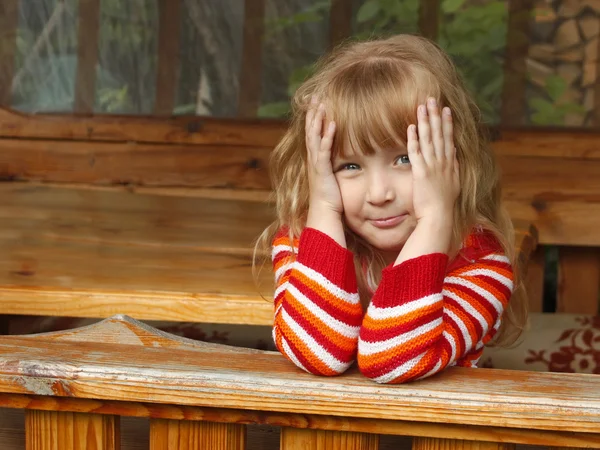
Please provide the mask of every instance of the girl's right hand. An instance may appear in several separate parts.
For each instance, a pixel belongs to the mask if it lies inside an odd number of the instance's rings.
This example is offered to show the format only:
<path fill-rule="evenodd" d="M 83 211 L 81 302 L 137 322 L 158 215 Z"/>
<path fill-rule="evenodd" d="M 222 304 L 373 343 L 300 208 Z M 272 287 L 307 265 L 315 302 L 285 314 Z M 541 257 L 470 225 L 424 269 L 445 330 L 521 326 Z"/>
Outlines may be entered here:
<path fill-rule="evenodd" d="M 313 100 L 306 116 L 305 129 L 305 136 L 308 159 L 307 165 L 310 194 L 309 207 L 320 211 L 331 211 L 341 215 L 343 211 L 343 207 L 341 195 L 337 181 L 334 175 L 331 160 L 331 152 L 333 140 L 335 133 L 335 122 L 330 121 L 323 133 L 325 121 L 325 104 L 318 104 Z"/>

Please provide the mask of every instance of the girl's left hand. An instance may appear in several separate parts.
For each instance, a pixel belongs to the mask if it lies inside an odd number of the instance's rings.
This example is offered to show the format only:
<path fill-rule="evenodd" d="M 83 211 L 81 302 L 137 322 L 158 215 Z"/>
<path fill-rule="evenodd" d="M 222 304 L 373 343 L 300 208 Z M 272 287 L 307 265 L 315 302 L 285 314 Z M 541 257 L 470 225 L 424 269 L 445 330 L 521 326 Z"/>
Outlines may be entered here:
<path fill-rule="evenodd" d="M 417 112 L 418 124 L 418 134 L 416 125 L 409 125 L 407 133 L 407 146 L 409 159 L 412 167 L 413 187 L 413 206 L 415 216 L 418 222 L 425 218 L 436 220 L 449 220 L 453 217 L 454 205 L 460 192 L 459 168 L 456 156 L 453 134 L 453 127 L 450 109 L 446 107 L 440 114 L 439 108 L 435 99 L 429 98 L 426 105 L 419 105 Z"/>

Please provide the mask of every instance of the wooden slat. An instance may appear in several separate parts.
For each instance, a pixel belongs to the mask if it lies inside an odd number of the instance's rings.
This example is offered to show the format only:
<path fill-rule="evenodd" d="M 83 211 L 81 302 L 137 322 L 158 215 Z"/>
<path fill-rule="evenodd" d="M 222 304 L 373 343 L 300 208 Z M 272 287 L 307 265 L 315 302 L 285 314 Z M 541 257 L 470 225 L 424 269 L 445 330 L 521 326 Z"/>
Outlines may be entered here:
<path fill-rule="evenodd" d="M 434 41 L 437 40 L 439 31 L 440 9 L 440 0 L 420 0 L 419 5 L 418 27 L 421 35 Z"/>
<path fill-rule="evenodd" d="M 330 8 L 329 37 L 329 46 L 332 48 L 338 45 L 348 38 L 352 36 L 353 1 L 344 0 L 332 0 Z"/>
<path fill-rule="evenodd" d="M 12 102 L 12 84 L 15 68 L 15 60 L 17 48 L 18 7 L 20 0 L 3 0 L 0 4 L 0 105 L 5 106 L 10 106 Z"/>
<path fill-rule="evenodd" d="M 27 137 L 66 140 L 134 142 L 156 143 L 228 145 L 250 147 L 256 146 L 272 148 L 283 134 L 285 125 L 281 120 L 237 119 L 219 119 L 204 117 L 173 117 L 167 118 L 106 115 L 91 117 L 83 117 L 59 115 L 26 115 L 0 108 L 0 137 Z"/>
<path fill-rule="evenodd" d="M 155 419 L 150 422 L 150 450 L 186 450 L 191 449 L 230 450 L 245 450 L 245 426 L 236 424 L 221 424 L 206 422 L 196 422 L 192 421 Z"/>
<path fill-rule="evenodd" d="M 180 46 L 181 0 L 161 0 L 158 2 L 159 10 L 158 62 L 157 66 L 156 95 L 154 110 L 155 115 L 167 116 L 172 114 L 174 108 L 177 84 L 177 77 L 180 60 Z"/>
<path fill-rule="evenodd" d="M 528 298 L 529 312 L 543 312 L 543 291 L 545 263 L 545 249 L 539 246 L 533 254 L 527 266 L 527 272 L 524 281 Z"/>
<path fill-rule="evenodd" d="M 600 434 L 596 433 L 579 434 L 560 431 L 546 431 L 542 433 L 536 430 L 504 428 L 499 426 L 470 426 L 440 423 L 430 423 L 357 418 L 313 415 L 289 413 L 269 413 L 208 407 L 181 406 L 169 404 L 132 403 L 121 401 L 94 400 L 65 397 L 50 397 L 0 393 L 0 406 L 8 408 L 33 409 L 48 411 L 72 411 L 146 418 L 182 419 L 225 423 L 229 421 L 248 424 L 264 424 L 285 427 L 316 429 L 336 431 L 341 429 L 359 433 L 390 435 L 432 437 L 452 439 L 463 439 L 466 435 L 473 441 L 497 441 L 544 446 L 581 447 L 600 448 Z M 18 426 L 11 422 L 8 426 L 14 428 Z M 126 432 L 122 426 L 122 433 Z"/>
<path fill-rule="evenodd" d="M 379 439 L 378 435 L 341 431 L 329 431 L 286 428 L 281 429 L 281 450 L 378 450 L 379 443 Z"/>
<path fill-rule="evenodd" d="M 242 146 L 257 146 L 273 148 L 282 136 L 286 128 L 286 122 L 278 119 L 224 119 L 204 117 L 171 117 L 167 119 L 152 117 L 104 115 L 89 117 L 80 117 L 71 115 L 21 114 L 0 107 L 0 136 L 4 137 L 57 139 L 62 140 L 81 140 L 185 144 L 208 144 Z M 549 156 L 559 158 L 571 158 L 600 159 L 600 132 L 591 129 L 537 128 L 518 128 L 503 127 L 491 129 L 498 138 L 491 144 L 498 155 L 511 156 Z"/>
<path fill-rule="evenodd" d="M 77 69 L 75 89 L 74 111 L 78 113 L 92 113 L 94 109 L 95 97 L 96 75 L 96 69 L 98 61 L 99 46 L 100 0 L 79 0 L 79 5 L 77 59 Z"/>
<path fill-rule="evenodd" d="M 600 288 L 600 251 L 596 248 L 561 247 L 559 253 L 558 287 L 557 294 L 557 312 L 597 315 L 598 307 Z"/>
<path fill-rule="evenodd" d="M 263 43 L 265 16 L 265 0 L 245 0 L 244 5 L 243 50 L 240 77 L 240 83 L 238 105 L 238 116 L 243 117 L 255 117 L 261 102 L 262 84 L 262 76 L 263 70 L 262 63 Z"/>
<path fill-rule="evenodd" d="M 119 418 L 107 415 L 89 414 L 66 412 L 38 411 L 27 411 L 25 423 L 26 431 L 26 450 L 87 450 L 91 449 L 120 450 Z"/>
<path fill-rule="evenodd" d="M 557 431 L 569 431 L 573 433 L 597 433 L 600 426 L 600 379 L 592 375 L 521 372 L 489 369 L 481 370 L 453 367 L 430 379 L 404 385 L 380 385 L 369 380 L 353 369 L 341 377 L 316 377 L 298 369 L 277 352 L 225 353 L 211 351 L 144 347 L 106 343 L 48 341 L 43 338 L 26 338 L 7 336 L 0 338 L 0 392 L 40 395 L 63 396 L 109 400 L 127 399 L 132 402 L 150 402 L 205 407 L 217 405 L 226 408 L 260 411 L 352 417 L 390 421 L 441 423 Z"/>
<path fill-rule="evenodd" d="M 505 52 L 504 79 L 502 95 L 501 118 L 502 125 L 522 125 L 525 121 L 526 116 L 525 91 L 527 82 L 526 61 L 529 44 L 529 33 L 533 0 L 508 0 L 508 17 L 507 40 Z"/>
<path fill-rule="evenodd" d="M 412 450 L 417 450 L 515 450 L 515 444 L 510 444 L 498 442 L 478 442 L 467 440 L 431 439 L 433 438 L 417 438 L 413 440 Z"/>
<path fill-rule="evenodd" d="M 54 141 L 29 141 L 8 139 L 0 141 L 2 152 L 0 159 L 0 177 L 4 179 L 67 183 L 84 183 L 106 185 L 120 185 L 178 187 L 199 187 L 249 189 L 270 189 L 270 184 L 266 168 L 270 151 L 269 147 L 250 147 L 209 145 L 205 146 L 168 146 L 151 144 Z"/>
<path fill-rule="evenodd" d="M 596 82 L 594 85 L 594 107 L 592 113 L 592 125 L 596 130 L 600 130 L 600 83 Z M 600 57 L 597 56 L 600 55 L 600 39 L 597 39 L 596 59 L 595 64 L 596 66 L 595 71 L 596 74 L 600 74 Z"/>

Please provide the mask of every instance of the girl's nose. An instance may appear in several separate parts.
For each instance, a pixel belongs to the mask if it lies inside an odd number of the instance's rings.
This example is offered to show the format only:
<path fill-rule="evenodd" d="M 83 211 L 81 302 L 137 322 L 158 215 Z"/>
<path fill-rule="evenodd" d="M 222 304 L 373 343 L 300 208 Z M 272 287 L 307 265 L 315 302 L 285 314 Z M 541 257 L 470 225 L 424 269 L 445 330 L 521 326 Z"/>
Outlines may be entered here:
<path fill-rule="evenodd" d="M 384 204 L 395 199 L 395 192 L 393 186 L 385 176 L 381 175 L 374 175 L 370 181 L 366 198 L 369 203 L 376 205 Z"/>

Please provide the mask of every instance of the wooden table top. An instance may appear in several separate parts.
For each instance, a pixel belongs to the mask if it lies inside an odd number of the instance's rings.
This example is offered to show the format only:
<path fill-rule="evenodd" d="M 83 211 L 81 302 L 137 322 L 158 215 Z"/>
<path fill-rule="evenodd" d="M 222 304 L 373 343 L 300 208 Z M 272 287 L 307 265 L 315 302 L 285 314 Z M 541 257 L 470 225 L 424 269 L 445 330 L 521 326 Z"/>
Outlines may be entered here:
<path fill-rule="evenodd" d="M 32 185 L 19 183 L 2 183 L 0 187 L 0 244 L 3 251 L 0 260 L 0 304 L 4 314 L 15 314 L 84 317 L 108 317 L 115 314 L 125 314 L 141 320 L 163 320 L 270 325 L 272 321 L 272 302 L 273 284 L 270 263 L 260 271 L 258 287 L 252 276 L 252 243 L 273 218 L 273 208 L 265 201 L 242 199 L 224 199 L 170 196 Z M 527 222 L 515 221 L 519 248 L 527 255 L 533 250 L 536 241 Z"/>

